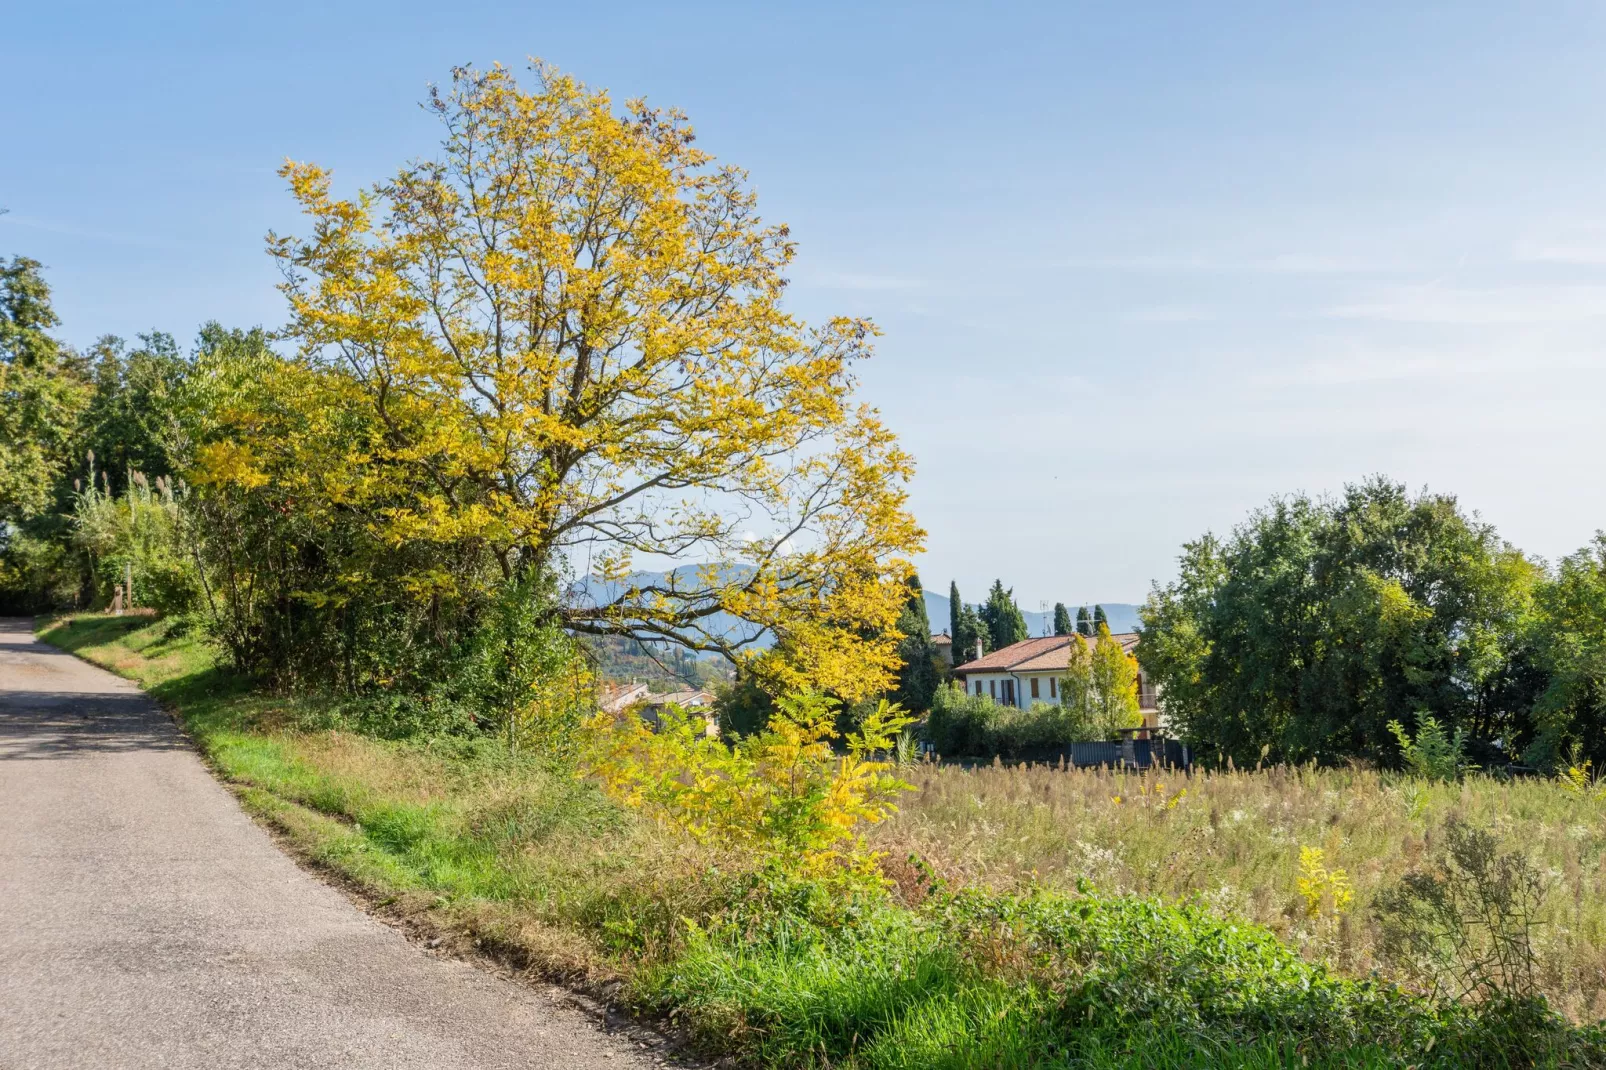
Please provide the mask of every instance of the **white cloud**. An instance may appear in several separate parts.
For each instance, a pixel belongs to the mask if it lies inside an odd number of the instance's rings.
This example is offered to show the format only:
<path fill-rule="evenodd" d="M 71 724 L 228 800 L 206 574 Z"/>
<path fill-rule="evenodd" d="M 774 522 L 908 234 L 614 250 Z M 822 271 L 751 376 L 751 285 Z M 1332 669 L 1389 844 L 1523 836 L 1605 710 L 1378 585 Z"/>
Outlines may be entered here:
<path fill-rule="evenodd" d="M 1309 275 L 1369 275 L 1401 272 L 1402 264 L 1396 260 L 1298 252 L 1271 254 L 1203 253 L 1168 253 L 1105 257 L 1075 257 L 1054 261 L 1050 266 L 1064 268 L 1159 273 Z"/>
<path fill-rule="evenodd" d="M 1574 323 L 1606 317 L 1606 286 L 1570 284 L 1566 285 L 1517 285 L 1475 288 L 1427 286 L 1394 287 L 1379 292 L 1375 297 L 1329 308 L 1327 313 L 1331 318 L 1412 323 L 1476 325 Z"/>
<path fill-rule="evenodd" d="M 867 292 L 909 291 L 923 289 L 926 284 L 923 280 L 899 276 L 870 273 L 831 271 L 805 273 L 799 280 L 802 284 L 815 288 Z"/>

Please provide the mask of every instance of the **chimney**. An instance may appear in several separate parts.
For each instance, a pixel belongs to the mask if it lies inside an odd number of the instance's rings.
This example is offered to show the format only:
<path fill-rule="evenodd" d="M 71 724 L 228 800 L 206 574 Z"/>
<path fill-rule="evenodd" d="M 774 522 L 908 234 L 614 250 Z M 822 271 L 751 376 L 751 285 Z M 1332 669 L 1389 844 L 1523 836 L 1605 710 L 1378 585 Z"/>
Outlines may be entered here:
<path fill-rule="evenodd" d="M 976 641 L 975 656 L 976 660 L 980 660 L 983 656 L 983 642 L 979 637 Z"/>

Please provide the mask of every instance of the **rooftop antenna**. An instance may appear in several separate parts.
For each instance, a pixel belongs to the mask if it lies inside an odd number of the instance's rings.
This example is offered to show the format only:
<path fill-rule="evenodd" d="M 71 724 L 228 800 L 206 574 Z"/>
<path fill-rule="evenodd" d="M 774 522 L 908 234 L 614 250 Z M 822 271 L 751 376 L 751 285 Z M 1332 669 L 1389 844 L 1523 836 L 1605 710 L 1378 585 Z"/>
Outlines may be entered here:
<path fill-rule="evenodd" d="M 1051 633 L 1051 623 L 1048 615 L 1050 603 L 1046 600 L 1040 600 L 1039 605 L 1040 613 L 1043 618 L 1043 636 L 1048 637 Z"/>

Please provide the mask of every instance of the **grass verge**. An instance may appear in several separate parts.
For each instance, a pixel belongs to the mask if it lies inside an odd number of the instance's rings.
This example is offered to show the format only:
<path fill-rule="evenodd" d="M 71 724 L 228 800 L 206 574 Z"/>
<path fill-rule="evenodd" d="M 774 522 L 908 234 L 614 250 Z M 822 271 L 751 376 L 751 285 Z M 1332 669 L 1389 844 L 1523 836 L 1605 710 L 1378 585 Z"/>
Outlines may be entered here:
<path fill-rule="evenodd" d="M 756 1066 L 893 1070 L 1025 1067 L 1136 1068 L 1454 1066 L 1606 1066 L 1606 1050 L 1595 1033 L 1569 1028 L 1541 1004 L 1463 1007 L 1430 1004 L 1382 984 L 1339 977 L 1297 954 L 1267 931 L 1205 906 L 1098 892 L 1086 885 L 945 883 L 915 861 L 895 898 L 850 894 L 769 871 L 758 861 L 697 847 L 614 806 L 587 782 L 481 737 L 384 740 L 362 733 L 362 714 L 328 701 L 267 697 L 220 670 L 204 645 L 163 621 L 81 616 L 47 623 L 42 638 L 129 677 L 175 711 L 209 762 L 252 812 L 274 825 L 302 852 L 388 908 L 520 966 L 609 993 L 624 1003 L 671 1021 L 701 1049 Z"/>

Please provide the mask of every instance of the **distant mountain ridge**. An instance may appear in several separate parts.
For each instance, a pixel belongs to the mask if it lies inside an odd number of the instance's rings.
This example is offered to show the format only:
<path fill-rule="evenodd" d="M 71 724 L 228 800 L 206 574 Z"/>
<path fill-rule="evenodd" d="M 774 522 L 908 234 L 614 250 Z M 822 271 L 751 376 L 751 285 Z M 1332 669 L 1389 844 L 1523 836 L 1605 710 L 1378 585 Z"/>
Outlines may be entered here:
<path fill-rule="evenodd" d="M 570 586 L 570 596 L 598 605 L 616 600 L 631 586 L 647 586 L 665 583 L 672 574 L 668 572 L 639 571 L 631 574 L 624 583 L 587 576 Z M 1137 604 L 1105 602 L 1086 604 L 1090 612 L 1096 603 L 1104 605 L 1111 631 L 1116 633 L 1137 631 L 1139 621 Z M 704 624 L 709 632 L 730 639 L 755 635 L 759 631 L 754 625 L 722 612 L 710 618 Z M 923 594 L 933 633 L 939 633 L 948 630 L 950 616 L 949 598 L 926 589 Z M 1022 607 L 1030 638 L 1052 634 L 1053 612 L 1030 611 Z M 699 566 L 685 566 L 673 571 L 675 576 L 688 585 L 695 584 Z M 762 649 L 772 645 L 771 635 L 764 633 L 757 635 L 753 645 Z M 748 566 L 730 566 L 726 575 L 742 575 L 738 570 Z M 1080 603 L 1066 603 L 1073 617 Z"/>
<path fill-rule="evenodd" d="M 1138 604 L 1108 602 L 1096 603 L 1085 603 L 1091 613 L 1095 605 L 1103 605 L 1111 631 L 1116 633 L 1137 631 L 1139 626 Z M 927 612 L 933 633 L 948 631 L 950 616 L 950 602 L 947 596 L 928 590 L 924 591 Z M 1053 634 L 1053 611 L 1029 611 L 1022 607 L 1022 613 L 1027 625 L 1029 638 Z M 1077 609 L 1084 603 L 1067 603 L 1074 622 Z"/>

